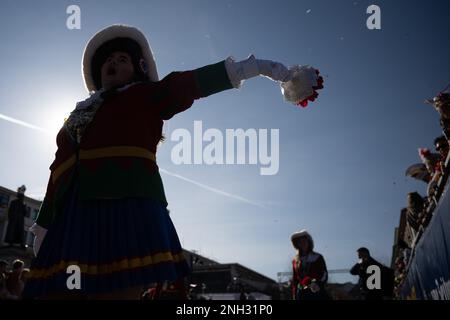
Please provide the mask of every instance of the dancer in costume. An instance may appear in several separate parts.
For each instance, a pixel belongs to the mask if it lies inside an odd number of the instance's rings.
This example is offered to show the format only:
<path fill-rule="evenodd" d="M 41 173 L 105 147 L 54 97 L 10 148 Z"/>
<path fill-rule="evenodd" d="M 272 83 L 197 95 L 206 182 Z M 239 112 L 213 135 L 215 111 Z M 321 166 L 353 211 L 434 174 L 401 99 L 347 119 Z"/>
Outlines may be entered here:
<path fill-rule="evenodd" d="M 322 255 L 314 251 L 314 241 L 310 234 L 305 230 L 302 230 L 294 233 L 291 237 L 292 244 L 298 251 L 292 262 L 293 269 L 292 290 L 292 296 L 293 300 L 319 300 L 330 299 L 325 289 L 325 285 L 328 279 L 328 274 L 325 261 Z"/>
<path fill-rule="evenodd" d="M 91 94 L 89 98 L 78 103 L 57 135 L 57 150 L 54 161 L 50 167 L 51 172 L 45 197 L 36 222 L 31 229 L 36 233 L 35 248 L 37 255 L 33 262 L 25 291 L 25 297 L 60 297 L 77 293 L 76 297 L 138 299 L 142 289 L 152 283 L 173 282 L 180 284 L 189 271 L 175 228 L 168 214 L 166 198 L 156 159 L 157 146 L 162 137 L 163 122 L 191 107 L 194 101 L 225 90 L 242 87 L 244 80 L 261 75 L 279 83 L 286 101 L 303 106 L 317 97 L 317 90 L 322 88 L 322 80 L 317 70 L 309 66 L 295 66 L 289 69 L 275 61 L 257 59 L 252 55 L 240 62 L 230 57 L 222 61 L 193 70 L 181 72 L 172 72 L 160 81 L 152 51 L 146 38 L 140 30 L 127 25 L 112 25 L 100 31 L 89 40 L 84 51 L 82 66 L 86 88 Z M 80 289 L 72 290 L 67 289 L 67 268 L 71 265 L 78 265 L 81 271 Z"/>

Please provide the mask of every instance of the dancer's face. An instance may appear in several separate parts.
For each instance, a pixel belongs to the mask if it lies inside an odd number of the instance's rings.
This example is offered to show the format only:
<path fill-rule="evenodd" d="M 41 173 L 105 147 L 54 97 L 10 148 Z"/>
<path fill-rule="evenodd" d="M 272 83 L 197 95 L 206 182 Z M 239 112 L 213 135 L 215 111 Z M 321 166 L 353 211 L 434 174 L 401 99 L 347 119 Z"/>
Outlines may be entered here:
<path fill-rule="evenodd" d="M 134 75 L 134 69 L 131 58 L 129 54 L 125 52 L 118 51 L 112 53 L 106 60 L 103 64 L 101 68 L 101 80 L 103 89 L 107 90 L 117 86 L 123 85 L 129 82 L 133 79 Z"/>
<path fill-rule="evenodd" d="M 363 261 L 364 261 L 368 259 L 368 257 L 367 253 L 362 251 L 358 251 L 358 258 L 362 260 Z"/>
<path fill-rule="evenodd" d="M 307 238 L 305 237 L 300 237 L 298 241 L 299 248 L 300 248 L 303 253 L 308 253 L 310 250 L 309 246 L 309 242 Z"/>

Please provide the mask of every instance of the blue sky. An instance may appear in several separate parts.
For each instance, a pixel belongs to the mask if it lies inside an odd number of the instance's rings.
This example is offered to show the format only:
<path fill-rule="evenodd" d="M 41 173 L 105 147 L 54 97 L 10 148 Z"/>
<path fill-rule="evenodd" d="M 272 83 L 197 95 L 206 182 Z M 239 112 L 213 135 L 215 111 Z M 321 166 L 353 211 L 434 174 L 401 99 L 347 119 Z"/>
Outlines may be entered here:
<path fill-rule="evenodd" d="M 155 55 L 160 78 L 174 70 L 189 70 L 220 61 L 231 55 L 242 60 L 252 53 L 258 58 L 275 60 L 287 65 L 308 64 L 315 66 L 325 75 L 325 89 L 320 93 L 319 100 L 303 110 L 283 102 L 278 85 L 265 78 L 249 79 L 240 90 L 229 90 L 196 102 L 192 108 L 166 122 L 164 131 L 168 139 L 158 150 L 158 161 L 161 168 L 207 186 L 263 204 L 263 208 L 216 193 L 171 175 L 162 173 L 171 214 L 183 246 L 222 262 L 238 262 L 275 279 L 277 272 L 289 270 L 291 257 L 294 253 L 289 240 L 290 233 L 306 227 L 315 239 L 317 250 L 325 256 L 329 269 L 349 268 L 356 260 L 355 249 L 366 245 L 381 262 L 390 263 L 394 231 L 408 191 L 425 192 L 425 185 L 404 177 L 405 168 L 418 161 L 417 147 L 432 147 L 433 139 L 440 134 L 438 116 L 431 107 L 422 103 L 448 84 L 450 67 L 448 33 L 450 22 L 447 16 L 450 6 L 449 1 L 276 1 L 190 1 L 39 1 L 1 1 L 0 36 L 2 40 L 0 55 L 0 114 L 45 128 L 51 133 L 42 132 L 0 119 L 0 185 L 13 189 L 24 183 L 29 195 L 43 196 L 56 147 L 55 135 L 63 120 L 75 106 L 75 102 L 87 97 L 81 75 L 81 57 L 86 41 L 99 29 L 114 23 L 126 23 L 140 28 L 148 36 Z M 261 176 L 256 165 L 174 165 L 170 157 L 174 143 L 169 136 L 177 127 L 193 131 L 194 120 L 202 120 L 204 129 L 280 129 L 280 171 L 274 176 Z M 66 7 L 75 3 L 81 7 L 81 30 L 66 29 Z M 366 8 L 374 3 L 381 7 L 381 30 L 368 30 Z M 333 276 L 334 281 L 355 280 L 350 276 Z"/>

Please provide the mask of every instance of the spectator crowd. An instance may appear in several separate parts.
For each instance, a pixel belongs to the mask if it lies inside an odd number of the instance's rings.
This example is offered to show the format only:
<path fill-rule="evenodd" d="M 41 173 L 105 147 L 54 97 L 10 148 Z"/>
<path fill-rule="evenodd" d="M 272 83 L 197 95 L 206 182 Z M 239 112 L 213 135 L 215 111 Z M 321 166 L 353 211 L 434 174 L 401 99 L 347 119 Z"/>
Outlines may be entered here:
<path fill-rule="evenodd" d="M 24 261 L 17 259 L 12 262 L 11 266 L 6 260 L 0 260 L 0 300 L 17 300 L 21 297 L 25 284 L 29 270 L 28 268 L 24 268 Z"/>
<path fill-rule="evenodd" d="M 408 168 L 406 175 L 424 182 L 427 184 L 426 195 L 421 195 L 416 191 L 408 193 L 406 199 L 406 207 L 402 209 L 401 214 L 405 221 L 404 225 L 397 240 L 397 248 L 394 262 L 395 266 L 394 291 L 398 298 L 403 282 L 407 275 L 409 263 L 413 255 L 415 245 L 417 244 L 432 218 L 447 181 L 450 169 L 449 160 L 450 126 L 450 92 L 440 92 L 437 96 L 430 100 L 426 100 L 426 103 L 432 105 L 439 115 L 443 134 L 434 140 L 434 146 L 435 152 L 427 148 L 418 148 L 419 156 L 423 163 L 413 165 Z"/>

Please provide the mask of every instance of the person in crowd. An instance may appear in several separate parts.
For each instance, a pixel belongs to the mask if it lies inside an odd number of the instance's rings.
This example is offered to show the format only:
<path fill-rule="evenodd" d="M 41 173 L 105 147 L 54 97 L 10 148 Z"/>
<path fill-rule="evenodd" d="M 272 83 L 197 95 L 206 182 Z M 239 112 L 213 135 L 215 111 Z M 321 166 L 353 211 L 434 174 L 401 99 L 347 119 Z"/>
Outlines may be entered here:
<path fill-rule="evenodd" d="M 303 229 L 291 235 L 291 242 L 297 252 L 292 261 L 293 277 L 291 283 L 292 296 L 293 300 L 326 300 L 330 298 L 325 288 L 328 278 L 328 274 L 325 261 L 322 255 L 314 251 L 314 242 L 312 236 L 307 232 L 309 231 Z"/>
<path fill-rule="evenodd" d="M 439 181 L 445 171 L 445 162 L 448 154 L 449 146 L 448 142 L 445 136 L 439 136 L 434 141 L 434 145 L 438 153 L 432 153 L 427 149 L 418 149 L 423 162 L 426 166 L 430 174 L 430 180 L 428 183 L 428 188 L 427 193 L 429 197 L 433 196 L 437 190 Z"/>
<path fill-rule="evenodd" d="M 415 233 L 419 226 L 419 222 L 414 219 L 413 221 L 408 215 L 408 210 L 406 207 L 401 209 L 401 217 L 404 217 L 405 221 L 405 226 L 404 231 L 401 238 L 397 241 L 404 243 L 405 248 L 406 247 L 411 248 L 411 247 L 413 243 Z"/>
<path fill-rule="evenodd" d="M 6 286 L 7 269 L 8 265 L 7 261 L 3 260 L 0 260 L 0 300 L 4 300 L 7 299 L 8 292 Z"/>
<path fill-rule="evenodd" d="M 7 282 L 11 273 L 7 270 L 9 265 L 7 261 L 3 260 L 0 260 L 0 300 L 17 300 L 19 297 L 10 293 L 7 287 Z"/>
<path fill-rule="evenodd" d="M 427 170 L 431 177 L 435 174 L 436 168 L 437 165 L 440 159 L 440 155 L 437 153 L 433 153 L 427 148 L 420 148 L 419 147 L 418 152 L 423 164 L 426 166 Z"/>
<path fill-rule="evenodd" d="M 406 265 L 407 261 L 405 259 L 402 255 L 399 255 L 395 260 L 395 283 L 400 286 L 405 277 L 406 273 Z"/>
<path fill-rule="evenodd" d="M 439 164 L 438 163 L 440 172 L 445 172 L 445 162 L 447 158 L 449 151 L 449 144 L 445 136 L 439 136 L 441 137 L 437 137 L 434 141 L 434 145 L 436 150 L 440 155 Z"/>
<path fill-rule="evenodd" d="M 2 259 L 1 261 L 0 259 L 0 275 L 4 275 L 6 278 L 7 267 L 8 269 L 8 263 L 7 261 Z"/>
<path fill-rule="evenodd" d="M 367 280 L 368 280 L 372 273 L 367 271 L 370 266 L 378 266 L 381 270 L 383 267 L 383 265 L 374 259 L 370 254 L 369 249 L 362 247 L 357 250 L 359 261 L 351 268 L 350 272 L 351 274 L 359 277 L 359 284 L 361 295 L 365 300 L 381 300 L 383 297 L 382 286 L 378 289 L 370 289 L 367 284 Z"/>
<path fill-rule="evenodd" d="M 24 283 L 21 278 L 22 273 L 24 268 L 24 263 L 22 260 L 16 259 L 12 264 L 12 271 L 8 277 L 6 284 L 7 289 L 11 295 L 16 296 L 14 297 L 20 298 L 24 287 Z"/>
<path fill-rule="evenodd" d="M 399 292 L 399 290 L 406 276 L 406 263 L 405 258 L 401 255 L 400 255 L 395 259 L 395 263 L 394 284 L 394 291 L 397 296 L 398 296 Z"/>
<path fill-rule="evenodd" d="M 411 248 L 403 239 L 399 239 L 398 243 L 397 244 L 399 251 L 398 256 L 401 256 L 407 264 L 407 261 L 409 261 L 409 259 L 411 252 Z"/>
<path fill-rule="evenodd" d="M 427 194 L 430 197 L 435 193 L 437 186 L 438 181 L 441 175 L 440 165 L 439 164 L 441 157 L 440 153 L 432 153 L 429 149 L 425 148 L 418 148 L 419 155 L 423 163 L 426 167 L 429 174 L 429 178 L 427 182 L 428 183 Z"/>
<path fill-rule="evenodd" d="M 411 192 L 407 194 L 407 219 L 409 224 L 414 228 L 415 232 L 418 232 L 426 217 L 425 208 L 425 202 L 423 197 L 417 192 Z"/>
<path fill-rule="evenodd" d="M 401 255 L 400 255 L 396 258 L 395 263 L 396 269 L 399 273 L 403 273 L 404 272 L 406 267 L 406 263 L 404 257 Z"/>
<path fill-rule="evenodd" d="M 450 92 L 445 92 L 444 93 L 445 89 L 432 99 L 426 100 L 425 102 L 433 106 L 440 115 L 440 123 L 443 130 L 444 135 L 450 143 Z"/>

